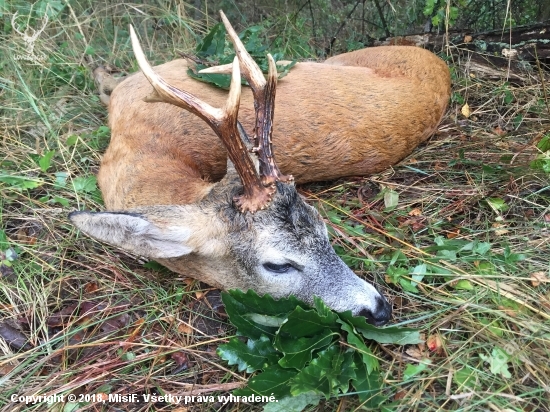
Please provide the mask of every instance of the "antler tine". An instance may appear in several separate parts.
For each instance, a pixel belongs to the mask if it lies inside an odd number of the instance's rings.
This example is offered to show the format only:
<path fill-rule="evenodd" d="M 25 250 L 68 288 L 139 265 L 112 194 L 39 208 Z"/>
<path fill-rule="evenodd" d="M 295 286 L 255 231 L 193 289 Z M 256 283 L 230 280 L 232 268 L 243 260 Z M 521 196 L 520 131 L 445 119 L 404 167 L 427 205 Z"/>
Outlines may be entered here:
<path fill-rule="evenodd" d="M 238 57 L 243 75 L 249 83 L 253 91 L 260 89 L 265 85 L 266 81 L 261 70 L 246 50 L 243 44 L 224 13 L 220 9 L 220 15 L 230 39 L 233 43 L 236 54 Z"/>
<path fill-rule="evenodd" d="M 198 73 L 203 74 L 231 74 L 232 72 L 232 63 L 228 63 L 230 64 L 226 64 L 208 67 L 200 70 L 199 69 Z M 292 61 L 288 60 L 280 60 L 276 62 L 276 65 L 288 65 L 292 63 Z"/>
<path fill-rule="evenodd" d="M 223 109 L 215 108 L 197 98 L 191 94 L 169 84 L 155 73 L 145 57 L 134 30 L 130 25 L 130 33 L 133 49 L 140 68 L 153 87 L 154 92 L 146 98 L 146 102 L 165 102 L 181 107 L 200 117 L 207 123 L 223 142 L 228 152 L 228 156 L 233 163 L 243 183 L 244 194 L 233 198 L 236 204 L 242 212 L 250 211 L 252 213 L 267 206 L 275 192 L 275 188 L 264 186 L 256 172 L 254 165 L 246 147 L 240 136 L 238 128 L 238 114 L 241 91 L 240 69 L 238 59 L 234 58 L 231 84 L 228 98 Z"/>
<path fill-rule="evenodd" d="M 214 66 L 199 70 L 198 73 L 203 74 L 231 74 L 232 70 L 232 64 L 226 64 L 222 65 Z"/>
<path fill-rule="evenodd" d="M 247 51 L 235 31 L 222 11 L 220 11 L 221 17 L 238 57 L 243 74 L 253 91 L 256 116 L 256 121 L 254 133 L 254 142 L 255 148 L 252 150 L 257 153 L 260 165 L 259 170 L 262 183 L 266 186 L 272 185 L 277 181 L 288 182 L 294 180 L 291 175 L 283 175 L 276 165 L 272 148 L 272 133 L 277 77 L 277 72 L 276 65 L 272 56 L 268 53 L 269 72 L 267 82 L 258 66 Z"/>

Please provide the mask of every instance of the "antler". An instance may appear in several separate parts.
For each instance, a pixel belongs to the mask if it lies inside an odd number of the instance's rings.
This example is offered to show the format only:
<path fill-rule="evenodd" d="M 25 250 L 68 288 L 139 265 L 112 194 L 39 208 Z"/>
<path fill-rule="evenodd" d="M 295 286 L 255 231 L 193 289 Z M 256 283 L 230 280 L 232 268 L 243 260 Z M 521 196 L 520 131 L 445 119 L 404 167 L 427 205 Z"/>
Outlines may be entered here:
<path fill-rule="evenodd" d="M 259 160 L 259 171 L 262 182 L 265 186 L 272 185 L 277 181 L 288 182 L 294 180 L 291 175 L 283 175 L 277 167 L 272 149 L 272 131 L 277 78 L 277 71 L 275 62 L 270 54 L 267 55 L 269 67 L 267 82 L 261 70 L 246 50 L 240 39 L 223 12 L 224 11 L 220 11 L 221 17 L 239 60 L 243 75 L 248 82 L 253 92 L 256 116 L 256 120 L 254 132 L 254 145 L 253 152 L 257 153 Z"/>
<path fill-rule="evenodd" d="M 183 108 L 198 116 L 205 121 L 220 138 L 223 142 L 228 152 L 229 157 L 233 163 L 242 181 L 245 194 L 238 196 L 234 199 L 241 212 L 251 211 L 252 213 L 267 206 L 276 190 L 273 184 L 267 186 L 263 184 L 256 172 L 254 165 L 243 142 L 240 137 L 238 127 L 238 113 L 241 91 L 240 72 L 238 58 L 234 60 L 229 96 L 223 109 L 215 108 L 197 98 L 189 93 L 170 85 L 154 72 L 147 60 L 142 50 L 134 30 L 130 25 L 130 32 L 133 50 L 141 70 L 154 88 L 154 92 L 145 99 L 149 102 L 166 102 Z"/>

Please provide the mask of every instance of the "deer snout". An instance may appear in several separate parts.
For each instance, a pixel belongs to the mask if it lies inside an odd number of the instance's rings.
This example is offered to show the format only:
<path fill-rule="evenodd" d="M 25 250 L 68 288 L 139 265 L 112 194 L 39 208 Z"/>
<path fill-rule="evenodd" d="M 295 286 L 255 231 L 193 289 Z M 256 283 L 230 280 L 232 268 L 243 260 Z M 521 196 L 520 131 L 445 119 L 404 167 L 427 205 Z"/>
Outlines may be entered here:
<path fill-rule="evenodd" d="M 365 317 L 368 323 L 372 324 L 375 326 L 381 326 L 385 324 L 390 320 L 392 312 L 392 308 L 390 303 L 381 295 L 375 298 L 375 305 L 374 309 L 366 308 L 359 311 L 357 315 Z"/>

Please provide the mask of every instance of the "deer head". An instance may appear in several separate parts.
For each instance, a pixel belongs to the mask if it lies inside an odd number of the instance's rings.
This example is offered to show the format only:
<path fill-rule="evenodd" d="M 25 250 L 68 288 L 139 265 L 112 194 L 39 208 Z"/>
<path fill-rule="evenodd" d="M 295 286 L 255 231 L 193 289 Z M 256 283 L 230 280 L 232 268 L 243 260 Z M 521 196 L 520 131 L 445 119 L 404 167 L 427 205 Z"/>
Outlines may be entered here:
<path fill-rule="evenodd" d="M 222 12 L 224 23 L 234 45 L 237 56 L 233 62 L 231 86 L 225 107 L 221 109 L 212 107 L 194 96 L 167 83 L 155 73 L 145 58 L 133 29 L 131 33 L 133 48 L 140 68 L 155 90 L 146 101 L 169 103 L 183 108 L 202 118 L 220 138 L 227 149 L 229 160 L 226 176 L 219 182 L 209 185 L 198 202 L 184 205 L 160 205 L 119 212 L 72 212 L 69 217 L 73 224 L 92 237 L 134 253 L 155 259 L 171 269 L 224 289 L 238 288 L 243 290 L 252 289 L 261 294 L 269 293 L 276 298 L 292 295 L 311 304 L 315 295 L 322 298 L 327 305 L 337 311 L 351 310 L 353 314 L 366 317 L 369 322 L 378 325 L 385 324 L 391 316 L 391 306 L 375 287 L 356 276 L 337 255 L 330 244 L 325 224 L 317 211 L 303 200 L 294 187 L 292 176 L 285 176 L 279 171 L 272 152 L 271 141 L 277 74 L 274 60 L 268 54 L 269 72 L 266 80 L 259 68 L 247 52 Z M 241 88 L 241 70 L 252 89 L 255 103 L 256 119 L 253 140 L 249 138 L 237 120 Z"/>

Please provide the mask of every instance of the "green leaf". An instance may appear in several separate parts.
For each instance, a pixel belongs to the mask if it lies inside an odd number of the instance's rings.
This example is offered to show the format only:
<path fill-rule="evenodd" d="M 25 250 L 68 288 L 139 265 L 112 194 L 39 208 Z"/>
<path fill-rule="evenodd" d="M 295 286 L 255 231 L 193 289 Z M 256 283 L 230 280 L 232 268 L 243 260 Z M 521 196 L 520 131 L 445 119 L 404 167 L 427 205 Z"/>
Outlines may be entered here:
<path fill-rule="evenodd" d="M 95 176 L 80 176 L 73 179 L 73 186 L 75 191 L 81 193 L 91 193 L 98 190 L 97 184 L 97 180 Z"/>
<path fill-rule="evenodd" d="M 457 92 L 453 92 L 451 96 L 451 101 L 460 105 L 461 106 L 465 103 L 465 99 L 458 93 Z"/>
<path fill-rule="evenodd" d="M 510 208 L 502 198 L 487 198 L 486 201 L 491 208 L 496 212 L 498 213 L 507 211 Z"/>
<path fill-rule="evenodd" d="M 47 171 L 50 166 L 51 160 L 53 156 L 56 152 L 52 150 L 53 151 L 47 151 L 39 160 L 39 165 L 42 172 L 47 172 Z"/>
<path fill-rule="evenodd" d="M 512 93 L 509 90 L 505 90 L 504 95 L 504 101 L 505 105 L 509 105 L 514 99 L 514 97 Z"/>
<path fill-rule="evenodd" d="M 70 147 L 76 144 L 79 138 L 79 136 L 77 135 L 72 135 L 67 138 L 65 143 L 67 147 Z"/>
<path fill-rule="evenodd" d="M 338 315 L 328 309 L 317 297 L 314 304 L 317 306 L 316 310 L 306 310 L 301 307 L 296 307 L 287 317 L 281 328 L 279 333 L 297 337 L 304 337 L 317 335 L 318 333 L 323 332 L 328 328 L 335 330 L 338 328 L 336 322 L 338 319 Z"/>
<path fill-rule="evenodd" d="M 429 273 L 427 265 L 424 263 L 418 265 L 414 267 L 411 273 L 412 283 L 415 286 L 420 282 L 422 281 L 426 273 Z"/>
<path fill-rule="evenodd" d="M 211 83 L 223 89 L 229 89 L 231 76 L 226 74 L 211 74 L 199 73 L 199 71 L 212 65 L 220 65 L 232 63 L 235 55 L 230 44 L 226 39 L 226 32 L 222 22 L 213 27 L 200 43 L 196 46 L 196 54 L 203 60 L 205 64 L 198 64 L 194 67 L 188 69 L 188 75 L 193 78 L 204 82 Z M 238 35 L 246 49 L 264 73 L 268 73 L 267 53 L 267 49 L 262 43 L 261 34 L 266 30 L 263 25 L 249 27 Z M 283 78 L 296 63 L 296 60 L 288 64 L 277 66 L 277 70 L 281 73 L 279 78 Z M 275 62 L 282 59 L 282 53 L 272 52 L 272 56 Z M 244 80 L 242 84 L 247 84 Z"/>
<path fill-rule="evenodd" d="M 350 381 L 357 378 L 356 370 L 357 366 L 355 360 L 362 358 L 356 357 L 357 351 L 350 348 L 344 352 L 344 359 L 340 368 L 340 375 L 339 380 L 340 384 L 337 387 L 341 393 L 348 393 L 350 385 Z"/>
<path fill-rule="evenodd" d="M 423 343 L 423 341 L 420 337 L 420 333 L 417 329 L 413 329 L 396 327 L 391 327 L 379 328 L 369 324 L 367 324 L 365 318 L 361 317 L 354 317 L 349 310 L 339 314 L 340 318 L 349 324 L 355 327 L 355 329 L 363 335 L 365 339 L 370 339 L 383 344 L 389 343 L 402 345 Z"/>
<path fill-rule="evenodd" d="M 100 138 L 107 138 L 109 137 L 111 132 L 110 127 L 103 125 L 101 126 L 100 126 L 91 134 L 95 137 Z"/>
<path fill-rule="evenodd" d="M 278 362 L 280 356 L 274 349 L 270 339 L 265 336 L 261 336 L 258 340 L 248 339 L 247 345 L 235 337 L 230 339 L 229 343 L 219 346 L 217 350 L 218 356 L 227 361 L 229 365 L 238 365 L 238 370 L 242 372 L 246 370 L 247 374 L 267 367 Z"/>
<path fill-rule="evenodd" d="M 475 389 L 477 385 L 477 374 L 475 369 L 470 367 L 466 365 L 465 367 L 457 371 L 453 375 L 453 381 L 459 386 L 459 390 L 471 389 Z"/>
<path fill-rule="evenodd" d="M 151 260 L 143 264 L 143 267 L 149 269 L 168 275 L 171 273 L 166 267 L 157 262 L 153 260 Z"/>
<path fill-rule="evenodd" d="M 282 334 L 278 333 L 275 340 L 274 345 L 276 349 L 284 353 L 283 358 L 279 360 L 279 364 L 285 368 L 294 368 L 300 370 L 312 359 L 313 351 L 326 348 L 334 340 L 334 336 L 340 336 L 329 329 L 321 333 L 312 337 L 303 337 L 297 338 L 291 335 L 282 336 Z"/>
<path fill-rule="evenodd" d="M 196 47 L 196 52 L 199 57 L 210 57 L 208 56 L 223 54 L 225 47 L 225 39 L 226 31 L 224 25 L 220 22 L 214 26 L 204 38 Z"/>
<path fill-rule="evenodd" d="M 231 290 L 222 293 L 222 298 L 228 315 L 232 324 L 236 326 L 241 335 L 254 339 L 259 339 L 262 334 L 269 336 L 274 336 L 277 328 L 273 326 L 269 326 L 258 322 L 260 318 L 253 316 L 256 314 L 277 317 L 282 317 L 286 318 L 287 314 L 298 307 L 307 308 L 306 304 L 293 297 L 277 300 L 273 299 L 270 295 L 258 296 L 254 291 L 250 290 L 245 293 L 239 290 Z"/>
<path fill-rule="evenodd" d="M 296 65 L 297 61 L 298 60 L 293 60 L 288 64 L 278 64 L 277 67 L 279 72 L 278 79 L 282 79 L 284 77 L 289 73 L 291 68 L 292 68 Z M 277 61 L 277 58 L 276 60 L 274 56 L 275 61 Z"/>
<path fill-rule="evenodd" d="M 320 395 L 313 392 L 308 392 L 293 396 L 280 399 L 276 402 L 267 403 L 264 407 L 263 412 L 301 412 L 309 405 L 317 406 L 321 398 Z"/>
<path fill-rule="evenodd" d="M 208 67 L 203 65 L 197 65 L 196 69 L 195 67 L 196 72 L 189 68 L 187 74 L 191 77 L 195 79 L 206 83 L 210 83 L 216 85 L 216 86 L 225 90 L 229 90 L 231 82 L 231 76 L 224 74 L 198 73 L 198 71 Z"/>
<path fill-rule="evenodd" d="M 437 258 L 442 260 L 455 261 L 457 260 L 457 254 L 456 250 L 444 249 L 443 250 L 439 250 L 436 255 Z"/>
<path fill-rule="evenodd" d="M 491 248 L 491 244 L 487 242 L 477 242 L 473 248 L 473 252 L 480 255 L 485 255 Z"/>
<path fill-rule="evenodd" d="M 313 359 L 308 366 L 302 369 L 291 381 L 291 392 L 293 396 L 298 394 L 312 391 L 319 394 L 323 394 L 327 400 L 334 395 L 338 387 L 341 386 L 340 375 L 341 366 L 344 359 L 343 355 L 338 346 L 332 346 L 318 353 L 317 358 Z"/>
<path fill-rule="evenodd" d="M 520 261 L 522 261 L 526 259 L 526 255 L 524 254 L 520 254 L 512 253 L 510 248 L 511 247 L 507 246 L 504 248 L 504 252 L 505 262 L 511 264 L 509 263 L 514 263 Z"/>
<path fill-rule="evenodd" d="M 47 12 L 48 18 L 53 20 L 59 13 L 59 12 L 63 10 L 66 4 L 60 0 L 42 0 L 35 3 L 36 8 L 35 6 L 34 10 L 37 16 L 43 17 Z"/>
<path fill-rule="evenodd" d="M 4 230 L 0 229 L 0 251 L 5 250 L 10 247 L 8 239 L 6 234 Z"/>
<path fill-rule="evenodd" d="M 432 15 L 437 0 L 426 0 L 425 4 L 424 11 L 423 10 L 424 15 L 428 17 Z"/>
<path fill-rule="evenodd" d="M 16 252 L 13 248 L 12 249 L 11 247 L 6 250 L 5 251 L 5 258 L 6 260 L 11 262 L 17 260 L 18 256 Z"/>
<path fill-rule="evenodd" d="M 223 295 L 227 295 L 238 300 L 246 309 L 247 313 L 259 313 L 271 316 L 285 316 L 299 307 L 303 309 L 311 309 L 307 304 L 292 296 L 285 298 L 275 299 L 268 294 L 260 296 L 253 290 L 248 290 L 246 293 L 237 289 L 224 292 Z"/>
<path fill-rule="evenodd" d="M 547 150 L 547 151 L 539 153 L 537 156 L 530 164 L 531 169 L 536 169 L 544 171 L 546 173 L 550 173 L 550 150 Z"/>
<path fill-rule="evenodd" d="M 63 408 L 63 412 L 74 412 L 78 411 L 81 407 L 81 406 L 83 406 L 76 402 L 68 402 L 64 404 Z"/>
<path fill-rule="evenodd" d="M 13 189 L 21 190 L 24 189 L 33 189 L 39 187 L 44 183 L 41 179 L 34 179 L 25 177 L 6 174 L 2 171 L 0 171 L 0 182 L 4 183 Z"/>
<path fill-rule="evenodd" d="M 549 135 L 545 135 L 539 142 L 537 145 L 537 148 L 542 152 L 546 152 L 550 151 L 550 133 Z"/>
<path fill-rule="evenodd" d="M 275 327 L 268 326 L 255 322 L 253 318 L 247 315 L 248 307 L 230 296 L 222 294 L 222 299 L 229 317 L 232 324 L 237 327 L 239 334 L 255 339 L 259 339 L 261 335 L 275 336 L 277 328 Z"/>
<path fill-rule="evenodd" d="M 385 192 L 384 197 L 384 203 L 386 208 L 392 208 L 397 206 L 398 204 L 399 198 L 399 194 L 395 191 L 391 189 L 390 189 Z"/>
<path fill-rule="evenodd" d="M 321 298 L 314 296 L 314 307 L 317 312 L 322 319 L 322 323 L 326 325 L 336 327 L 336 323 L 338 319 L 338 315 L 325 304 Z"/>
<path fill-rule="evenodd" d="M 501 323 L 495 320 L 491 320 L 487 318 L 481 317 L 480 316 L 479 321 L 479 322 L 483 325 L 492 333 L 499 337 L 503 337 L 505 328 L 504 327 Z"/>
<path fill-rule="evenodd" d="M 355 360 L 356 370 L 355 368 L 356 377 L 351 382 L 357 393 L 361 402 L 368 408 L 376 408 L 387 399 L 379 395 L 381 391 L 382 381 L 381 383 L 380 375 L 376 373 L 369 374 L 365 366 L 361 361 L 360 354 L 356 352 L 355 355 Z"/>
<path fill-rule="evenodd" d="M 400 266 L 394 266 L 390 264 L 387 268 L 386 273 L 390 279 L 392 283 L 397 284 L 403 279 L 403 276 L 407 276 L 409 272 L 408 269 Z"/>
<path fill-rule="evenodd" d="M 106 383 L 95 389 L 95 393 L 110 393 L 112 390 L 113 389 L 113 385 L 109 383 Z"/>
<path fill-rule="evenodd" d="M 494 274 L 496 269 L 494 265 L 490 262 L 484 261 L 480 261 L 477 267 L 475 268 L 477 273 L 483 274 L 487 274 L 491 275 Z"/>
<path fill-rule="evenodd" d="M 286 318 L 282 317 L 271 316 L 254 313 L 244 315 L 251 320 L 251 321 L 264 326 L 276 327 L 280 327 L 286 320 Z"/>
<path fill-rule="evenodd" d="M 421 361 L 422 362 L 416 365 L 412 364 L 408 364 L 405 369 L 403 373 L 403 381 L 406 381 L 410 379 L 423 371 L 427 369 L 428 365 L 432 362 L 428 359 L 426 359 Z"/>
<path fill-rule="evenodd" d="M 65 198 L 58 196 L 54 196 L 51 201 L 51 202 L 55 204 L 56 203 L 60 204 L 61 206 L 68 207 L 70 204 L 69 200 L 68 200 Z"/>
<path fill-rule="evenodd" d="M 55 179 L 54 188 L 59 189 L 59 188 L 63 188 L 66 186 L 66 182 L 68 177 L 68 173 L 66 172 L 55 172 L 54 175 L 55 175 Z"/>
<path fill-rule="evenodd" d="M 482 354 L 479 355 L 481 359 L 490 364 L 490 370 L 492 374 L 496 375 L 500 374 L 503 377 L 508 379 L 513 378 L 511 374 L 508 370 L 508 361 L 510 357 L 504 350 L 498 347 L 494 347 L 492 351 L 490 356 Z"/>
<path fill-rule="evenodd" d="M 399 279 L 399 284 L 402 286 L 403 290 L 413 293 L 418 293 L 418 290 L 413 282 L 408 279 L 402 278 Z"/>
<path fill-rule="evenodd" d="M 292 369 L 285 369 L 277 364 L 275 364 L 266 368 L 263 372 L 256 375 L 250 379 L 246 388 L 241 389 L 234 391 L 234 394 L 238 396 L 247 396 L 251 394 L 256 394 L 262 396 L 269 396 L 272 394 L 277 399 L 281 399 L 290 396 L 290 380 L 296 375 L 296 371 Z"/>
<path fill-rule="evenodd" d="M 338 316 L 327 307 L 319 298 L 315 298 L 314 303 L 317 308 L 305 311 L 302 307 L 298 307 L 289 314 L 277 333 L 274 344 L 277 349 L 286 355 L 278 362 L 282 367 L 301 369 L 310 361 L 314 350 L 326 348 L 334 339 L 338 334 L 338 328 L 337 324 Z"/>
<path fill-rule="evenodd" d="M 219 348 L 218 354 L 231 365 L 237 365 L 239 370 L 249 372 L 264 370 L 250 379 L 248 387 L 233 392 L 238 396 L 260 395 L 265 396 L 273 395 L 280 400 L 284 400 L 281 405 L 267 406 L 276 410 L 299 410 L 309 404 L 316 404 L 321 395 L 328 399 L 341 393 L 348 393 L 351 383 L 367 406 L 375 408 L 387 399 L 380 395 L 381 380 L 378 361 L 363 341 L 363 337 L 385 343 L 396 343 L 405 344 L 421 342 L 418 331 L 396 327 L 380 329 L 366 323 L 365 318 L 352 316 L 350 311 L 340 314 L 334 313 L 319 299 L 315 297 L 313 309 L 293 297 L 277 300 L 268 295 L 259 296 L 253 291 L 232 290 L 221 294 L 231 322 L 237 327 L 239 333 L 251 337 L 246 343 L 234 338 Z M 338 344 L 339 336 L 345 336 L 350 347 L 343 348 Z M 303 396 L 302 400 L 285 399 L 291 396 Z M 418 272 L 429 269 L 419 266 Z"/>
<path fill-rule="evenodd" d="M 356 335 L 356 332 L 353 327 L 347 323 L 343 321 L 339 320 L 338 322 L 342 325 L 342 329 L 348 333 L 346 339 L 349 344 L 359 352 L 362 358 L 363 363 L 367 369 L 367 373 L 370 374 L 374 371 L 378 370 L 379 366 L 378 359 L 374 355 L 371 350 L 367 347 L 361 338 Z"/>
<path fill-rule="evenodd" d="M 459 9 L 457 7 L 453 6 L 452 6 L 450 7 L 449 8 L 449 19 L 450 25 L 453 25 L 459 13 Z"/>
<path fill-rule="evenodd" d="M 453 285 L 454 289 L 461 290 L 472 290 L 474 289 L 472 284 L 469 280 L 463 279 L 461 280 L 460 280 Z"/>
<path fill-rule="evenodd" d="M 126 352 L 122 354 L 120 358 L 121 358 L 122 361 L 132 361 L 136 358 L 136 354 L 133 352 Z"/>

